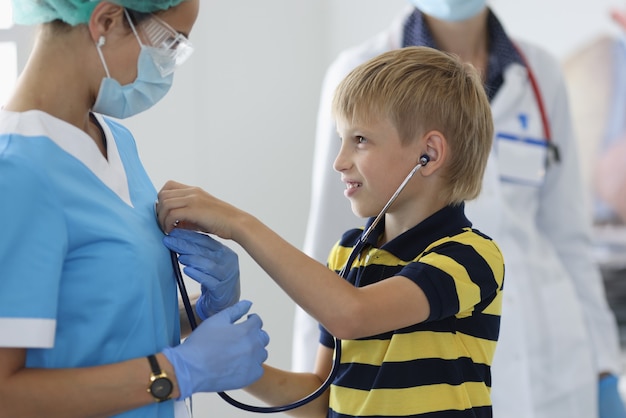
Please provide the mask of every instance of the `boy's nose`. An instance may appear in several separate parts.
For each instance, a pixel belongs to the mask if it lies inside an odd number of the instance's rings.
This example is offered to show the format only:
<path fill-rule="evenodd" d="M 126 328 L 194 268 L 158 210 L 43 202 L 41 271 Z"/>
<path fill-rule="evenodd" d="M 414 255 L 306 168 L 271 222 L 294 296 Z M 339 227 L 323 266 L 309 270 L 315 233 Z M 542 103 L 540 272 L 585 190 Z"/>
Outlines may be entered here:
<path fill-rule="evenodd" d="M 349 165 L 346 158 L 342 156 L 344 155 L 340 152 L 335 159 L 333 165 L 333 167 L 335 171 L 340 172 L 345 171 L 348 167 L 349 169 Z"/>
<path fill-rule="evenodd" d="M 347 153 L 344 146 L 342 144 L 334 161 L 333 165 L 334 171 L 341 172 L 347 170 L 352 164 L 350 160 L 347 156 Z"/>

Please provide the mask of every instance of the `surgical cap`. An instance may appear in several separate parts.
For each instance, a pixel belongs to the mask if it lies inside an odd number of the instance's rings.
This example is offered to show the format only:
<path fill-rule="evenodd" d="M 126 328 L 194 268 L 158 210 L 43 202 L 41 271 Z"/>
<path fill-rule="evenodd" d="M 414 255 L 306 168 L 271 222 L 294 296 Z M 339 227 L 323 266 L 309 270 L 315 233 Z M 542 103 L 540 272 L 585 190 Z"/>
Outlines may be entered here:
<path fill-rule="evenodd" d="M 93 11 L 97 5 L 102 0 L 12 0 L 13 6 L 13 19 L 16 24 L 30 25 L 48 22 L 55 20 L 61 20 L 71 25 L 75 25 L 88 22 Z M 177 5 L 185 0 L 108 0 L 124 7 L 135 11 L 147 13 L 164 10 Z"/>

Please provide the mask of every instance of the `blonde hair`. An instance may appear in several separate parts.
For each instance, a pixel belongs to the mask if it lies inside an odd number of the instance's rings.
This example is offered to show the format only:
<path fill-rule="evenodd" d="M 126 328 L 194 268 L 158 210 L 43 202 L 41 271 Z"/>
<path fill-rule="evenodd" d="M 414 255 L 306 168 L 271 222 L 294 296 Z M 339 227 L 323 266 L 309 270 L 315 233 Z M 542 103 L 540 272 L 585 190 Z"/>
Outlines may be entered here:
<path fill-rule="evenodd" d="M 493 123 L 490 106 L 479 74 L 472 65 L 461 62 L 458 57 L 432 48 L 411 46 L 386 52 L 360 65 L 347 75 L 336 89 L 332 107 L 334 117 L 350 121 L 362 121 L 386 118 L 395 126 L 403 141 L 410 141 L 432 130 L 439 131 L 446 139 L 450 152 L 444 175 L 450 187 L 440 192 L 449 204 L 455 204 L 477 197 L 480 192 L 483 175 L 493 140 Z"/>

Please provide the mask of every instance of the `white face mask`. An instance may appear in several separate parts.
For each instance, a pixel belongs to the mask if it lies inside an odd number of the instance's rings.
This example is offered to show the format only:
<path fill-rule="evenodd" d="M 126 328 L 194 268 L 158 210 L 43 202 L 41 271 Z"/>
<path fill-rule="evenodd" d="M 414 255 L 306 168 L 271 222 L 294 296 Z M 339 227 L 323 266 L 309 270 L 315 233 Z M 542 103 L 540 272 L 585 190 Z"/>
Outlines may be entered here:
<path fill-rule="evenodd" d="M 437 19 L 445 21 L 460 21 L 468 19 L 477 15 L 486 5 L 486 0 L 408 0 L 422 12 Z"/>

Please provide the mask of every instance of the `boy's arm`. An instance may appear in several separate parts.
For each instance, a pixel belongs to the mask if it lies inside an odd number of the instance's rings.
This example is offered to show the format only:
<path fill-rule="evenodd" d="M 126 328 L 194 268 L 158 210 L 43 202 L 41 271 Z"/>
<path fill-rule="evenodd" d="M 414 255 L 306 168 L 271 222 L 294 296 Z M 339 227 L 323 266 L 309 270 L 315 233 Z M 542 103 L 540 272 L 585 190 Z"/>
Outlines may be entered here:
<path fill-rule="evenodd" d="M 316 391 L 326 379 L 332 365 L 333 350 L 320 345 L 318 352 L 317 361 L 314 373 L 299 373 L 281 370 L 264 365 L 264 377 L 244 389 L 249 393 L 271 406 L 280 406 L 295 402 Z M 286 412 L 287 415 L 304 418 L 323 418 L 327 416 L 329 401 L 328 390 L 315 400 L 301 407 Z"/>
<path fill-rule="evenodd" d="M 323 265 L 295 248 L 258 220 L 249 214 L 243 214 L 233 229 L 233 237 L 295 302 L 301 306 L 321 323 L 333 335 L 341 339 L 355 339 L 370 336 L 422 322 L 429 317 L 429 304 L 424 293 L 415 283 L 404 277 L 396 276 L 368 286 L 356 288 Z"/>
<path fill-rule="evenodd" d="M 400 276 L 392 277 L 372 285 L 356 288 L 322 264 L 311 258 L 290 244 L 253 216 L 218 199 L 200 189 L 169 181 L 159 194 L 158 217 L 164 231 L 170 232 L 174 225 L 215 234 L 224 239 L 232 239 L 242 246 L 252 257 L 294 301 L 320 322 L 333 335 L 341 339 L 354 339 L 370 336 L 422 322 L 428 318 L 430 311 L 429 303 L 422 289 L 409 279 Z"/>

